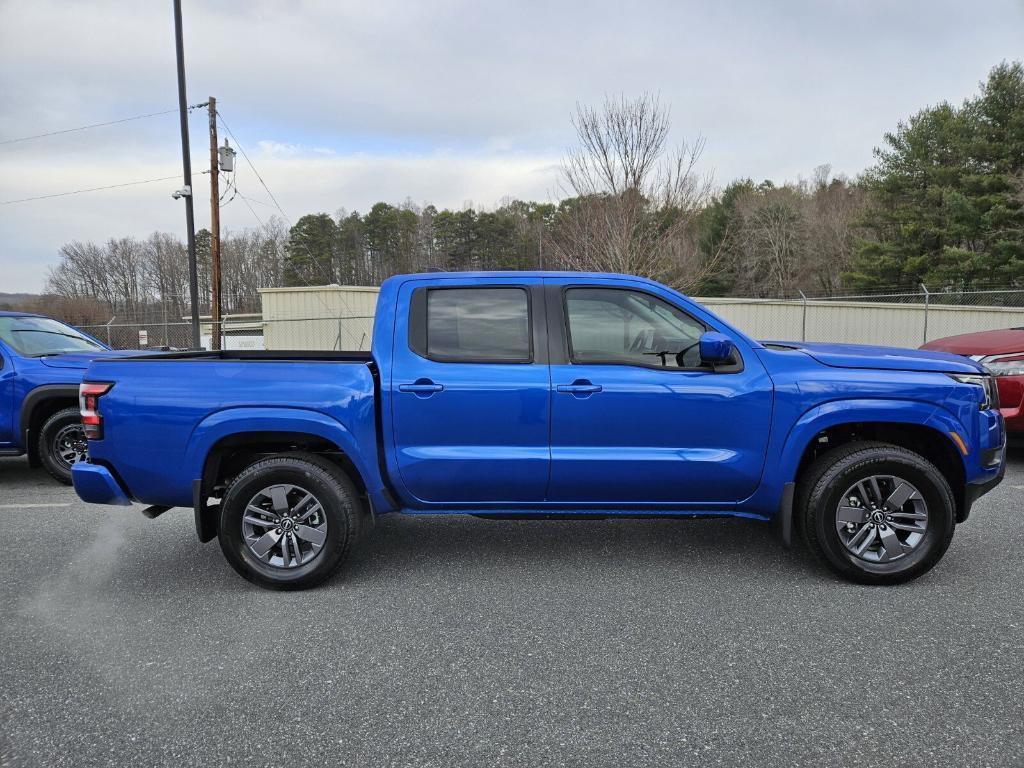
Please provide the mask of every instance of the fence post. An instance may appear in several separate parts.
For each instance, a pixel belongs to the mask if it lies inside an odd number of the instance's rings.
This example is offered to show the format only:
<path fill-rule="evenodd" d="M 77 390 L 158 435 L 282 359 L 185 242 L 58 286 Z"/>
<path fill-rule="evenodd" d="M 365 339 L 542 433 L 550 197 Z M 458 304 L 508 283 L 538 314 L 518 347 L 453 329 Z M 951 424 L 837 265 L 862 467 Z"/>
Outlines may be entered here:
<path fill-rule="evenodd" d="M 806 331 L 807 309 L 807 297 L 801 289 L 799 292 L 802 300 L 802 328 L 801 341 L 806 341 Z"/>
<path fill-rule="evenodd" d="M 115 314 L 105 325 L 106 328 L 107 342 L 108 347 L 112 347 L 111 338 L 111 333 L 110 326 L 116 318 Z"/>
<path fill-rule="evenodd" d="M 924 283 L 921 283 L 920 286 L 925 295 L 923 333 L 923 343 L 927 343 L 928 339 L 928 322 L 930 299 L 930 293 Z"/>

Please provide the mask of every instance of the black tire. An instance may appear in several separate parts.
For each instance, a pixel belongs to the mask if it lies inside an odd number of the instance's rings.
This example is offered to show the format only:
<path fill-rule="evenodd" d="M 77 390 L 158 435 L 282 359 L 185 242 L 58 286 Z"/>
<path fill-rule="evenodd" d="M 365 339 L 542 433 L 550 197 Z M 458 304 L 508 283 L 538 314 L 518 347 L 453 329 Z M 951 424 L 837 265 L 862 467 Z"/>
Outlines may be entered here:
<path fill-rule="evenodd" d="M 57 412 L 47 419 L 40 430 L 37 445 L 37 453 L 41 463 L 50 475 L 63 484 L 70 485 L 72 481 L 71 466 L 75 461 L 69 462 L 62 458 L 57 442 L 62 432 L 66 437 L 69 431 L 75 433 L 82 446 L 86 445 L 84 433 L 81 426 L 81 416 L 78 407 L 68 407 Z M 84 449 L 81 455 L 86 455 Z M 77 425 L 78 431 L 73 430 Z"/>
<path fill-rule="evenodd" d="M 341 469 L 326 459 L 310 454 L 286 454 L 256 461 L 244 470 L 231 482 L 222 499 L 218 535 L 219 544 L 230 565 L 242 576 L 251 582 L 265 588 L 277 590 L 294 590 L 315 586 L 331 576 L 343 563 L 358 535 L 362 514 L 360 497 L 354 485 Z M 260 559 L 246 541 L 243 532 L 243 521 L 248 503 L 263 489 L 278 484 L 293 485 L 312 493 L 319 502 L 326 516 L 326 539 L 321 548 L 309 562 L 287 567 L 271 564 Z"/>
<path fill-rule="evenodd" d="M 820 456 L 806 471 L 798 486 L 795 507 L 798 523 L 808 548 L 830 569 L 846 579 L 867 584 L 894 584 L 909 581 L 929 571 L 941 558 L 951 543 L 955 527 L 955 501 L 948 482 L 935 466 L 920 455 L 901 447 L 885 443 L 863 441 L 841 446 Z M 904 479 L 916 487 L 927 508 L 927 530 L 909 553 L 885 563 L 869 562 L 850 551 L 841 539 L 837 529 L 837 513 L 845 493 L 856 483 L 873 475 L 893 475 Z"/>

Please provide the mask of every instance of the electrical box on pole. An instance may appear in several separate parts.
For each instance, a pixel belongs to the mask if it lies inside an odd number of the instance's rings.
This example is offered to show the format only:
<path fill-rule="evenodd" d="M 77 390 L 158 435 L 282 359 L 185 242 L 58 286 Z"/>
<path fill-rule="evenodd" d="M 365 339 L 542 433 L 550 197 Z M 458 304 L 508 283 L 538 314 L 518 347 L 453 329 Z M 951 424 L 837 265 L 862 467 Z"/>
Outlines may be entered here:
<path fill-rule="evenodd" d="M 224 145 L 219 148 L 219 157 L 220 171 L 226 174 L 234 173 L 236 151 L 229 145 L 228 141 L 225 137 Z"/>

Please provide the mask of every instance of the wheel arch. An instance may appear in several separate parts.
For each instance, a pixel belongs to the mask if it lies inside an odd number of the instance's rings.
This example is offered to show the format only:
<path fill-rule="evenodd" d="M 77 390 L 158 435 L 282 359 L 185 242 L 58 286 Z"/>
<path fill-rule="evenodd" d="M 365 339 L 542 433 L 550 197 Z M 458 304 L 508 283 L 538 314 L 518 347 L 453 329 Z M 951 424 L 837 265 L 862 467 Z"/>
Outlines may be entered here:
<path fill-rule="evenodd" d="M 235 432 L 220 438 L 211 446 L 205 457 L 201 477 L 205 489 L 215 490 L 220 482 L 231 478 L 251 464 L 256 457 L 288 453 L 317 455 L 326 458 L 345 472 L 361 494 L 365 495 L 367 491 L 366 482 L 351 456 L 337 443 L 318 434 L 302 431 L 256 430 Z"/>
<path fill-rule="evenodd" d="M 960 434 L 963 430 L 952 416 L 936 406 L 913 401 L 842 401 L 813 409 L 798 421 L 789 435 L 783 455 L 782 476 L 798 485 L 805 471 L 816 458 L 840 446 L 859 441 L 878 441 L 900 446 L 921 456 L 936 466 L 948 482 L 954 494 L 957 522 L 963 522 L 968 508 L 965 497 L 967 468 L 962 453 L 950 433 Z"/>
<path fill-rule="evenodd" d="M 49 384 L 36 387 L 29 391 L 22 402 L 19 415 L 19 433 L 21 442 L 32 466 L 37 466 L 41 463 L 37 446 L 33 436 L 38 434 L 42 426 L 52 415 L 65 408 L 78 406 L 79 384 Z"/>
<path fill-rule="evenodd" d="M 245 408 L 224 410 L 211 415 L 198 425 L 191 435 L 185 463 L 192 486 L 191 492 L 198 537 L 205 543 L 216 536 L 217 506 L 208 504 L 209 497 L 220 498 L 218 493 L 230 478 L 260 457 L 284 453 L 304 453 L 323 457 L 342 469 L 351 480 L 361 496 L 375 502 L 376 483 L 354 437 L 341 423 L 319 412 L 284 408 Z"/>

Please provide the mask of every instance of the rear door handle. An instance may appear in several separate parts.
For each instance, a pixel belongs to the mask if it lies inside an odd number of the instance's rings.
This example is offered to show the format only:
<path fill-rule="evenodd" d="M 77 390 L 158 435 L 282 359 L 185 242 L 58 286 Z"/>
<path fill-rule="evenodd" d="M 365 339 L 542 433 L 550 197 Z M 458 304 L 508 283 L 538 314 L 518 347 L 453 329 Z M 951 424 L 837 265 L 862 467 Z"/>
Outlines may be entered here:
<path fill-rule="evenodd" d="M 419 394 L 430 394 L 443 391 L 443 385 L 435 383 L 429 380 L 419 380 L 414 383 L 404 384 L 399 384 L 399 392 Z"/>
<path fill-rule="evenodd" d="M 597 393 L 602 391 L 602 386 L 594 384 L 588 381 L 581 380 L 569 384 L 557 385 L 555 390 L 562 393 L 581 394 L 590 394 Z"/>

